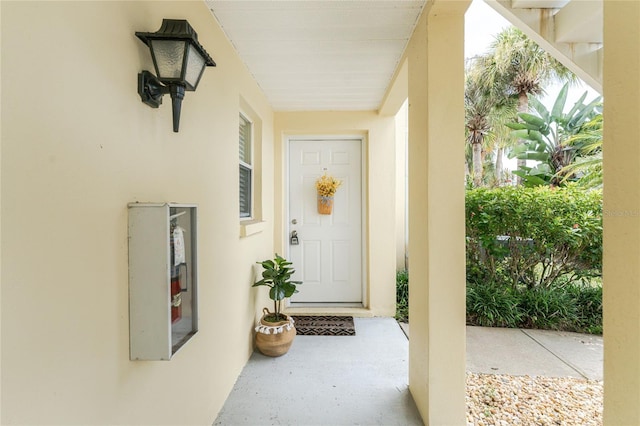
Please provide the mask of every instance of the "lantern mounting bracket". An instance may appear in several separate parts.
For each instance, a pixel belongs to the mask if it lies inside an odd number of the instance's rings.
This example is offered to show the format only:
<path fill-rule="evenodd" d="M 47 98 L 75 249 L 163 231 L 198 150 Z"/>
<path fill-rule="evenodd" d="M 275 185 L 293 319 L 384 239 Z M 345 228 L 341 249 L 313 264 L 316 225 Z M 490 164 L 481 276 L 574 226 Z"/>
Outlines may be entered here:
<path fill-rule="evenodd" d="M 140 96 L 143 103 L 153 108 L 158 108 L 162 103 L 162 99 L 163 95 L 169 93 L 169 88 L 161 83 L 159 79 L 150 72 L 145 70 L 138 74 L 138 93 Z"/>

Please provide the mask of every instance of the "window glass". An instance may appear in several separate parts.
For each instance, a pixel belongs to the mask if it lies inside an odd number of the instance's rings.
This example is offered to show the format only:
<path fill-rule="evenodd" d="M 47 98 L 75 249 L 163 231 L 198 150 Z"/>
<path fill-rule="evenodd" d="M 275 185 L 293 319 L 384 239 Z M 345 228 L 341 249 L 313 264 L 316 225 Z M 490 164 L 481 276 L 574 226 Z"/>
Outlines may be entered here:
<path fill-rule="evenodd" d="M 252 163 L 252 123 L 240 114 L 239 121 L 239 184 L 240 218 L 248 218 L 252 216 L 252 176 L 253 172 Z"/>

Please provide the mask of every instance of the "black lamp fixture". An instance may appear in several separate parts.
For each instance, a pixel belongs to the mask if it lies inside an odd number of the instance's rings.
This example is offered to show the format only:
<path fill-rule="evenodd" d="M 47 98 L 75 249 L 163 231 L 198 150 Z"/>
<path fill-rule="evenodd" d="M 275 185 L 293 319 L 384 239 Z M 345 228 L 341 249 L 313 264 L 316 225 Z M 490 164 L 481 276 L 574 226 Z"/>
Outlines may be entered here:
<path fill-rule="evenodd" d="M 195 91 L 206 66 L 217 66 L 213 60 L 198 41 L 196 32 L 186 20 L 163 19 L 161 28 L 155 33 L 138 32 L 134 34 L 150 48 L 157 77 L 150 72 L 145 70 L 138 74 L 138 91 L 143 103 L 157 109 L 162 103 L 162 96 L 168 93 L 172 97 L 173 120 L 173 131 L 178 133 L 179 127 L 181 105 L 185 91 Z"/>

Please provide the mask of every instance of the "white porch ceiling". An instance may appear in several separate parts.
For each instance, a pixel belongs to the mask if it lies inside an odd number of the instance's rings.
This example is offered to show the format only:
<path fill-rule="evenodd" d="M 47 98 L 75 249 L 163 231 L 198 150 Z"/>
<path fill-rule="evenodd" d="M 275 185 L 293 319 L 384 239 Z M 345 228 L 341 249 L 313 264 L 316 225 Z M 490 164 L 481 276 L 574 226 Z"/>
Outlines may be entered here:
<path fill-rule="evenodd" d="M 315 0 L 291 1 L 205 0 L 208 6 L 276 111 L 319 110 L 378 110 L 426 0 L 379 1 L 367 0 L 319 1 Z"/>
<path fill-rule="evenodd" d="M 276 111 L 361 110 L 378 110 L 422 10 L 427 0 L 205 0 L 205 2 Z M 484 0 L 492 7 L 558 59 L 595 89 L 601 92 L 602 70 L 602 28 L 603 0 Z"/>
<path fill-rule="evenodd" d="M 533 9 L 554 8 L 561 8 L 565 6 L 570 0 L 511 0 L 511 8 L 529 8 Z"/>

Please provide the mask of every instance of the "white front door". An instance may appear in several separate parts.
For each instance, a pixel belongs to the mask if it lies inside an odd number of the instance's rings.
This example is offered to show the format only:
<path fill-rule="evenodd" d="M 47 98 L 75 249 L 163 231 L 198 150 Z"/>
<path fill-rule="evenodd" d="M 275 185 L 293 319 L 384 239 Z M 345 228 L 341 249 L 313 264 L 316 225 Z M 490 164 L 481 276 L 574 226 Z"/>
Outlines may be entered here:
<path fill-rule="evenodd" d="M 296 269 L 295 279 L 303 281 L 291 302 L 314 303 L 361 303 L 363 299 L 362 266 L 362 140 L 336 139 L 324 140 L 308 140 L 292 139 L 289 143 L 289 226 L 289 257 Z M 318 214 L 315 181 L 325 173 L 342 181 L 334 197 L 333 212 L 329 215 Z M 298 244 L 291 244 L 291 233 L 296 231 Z"/>

